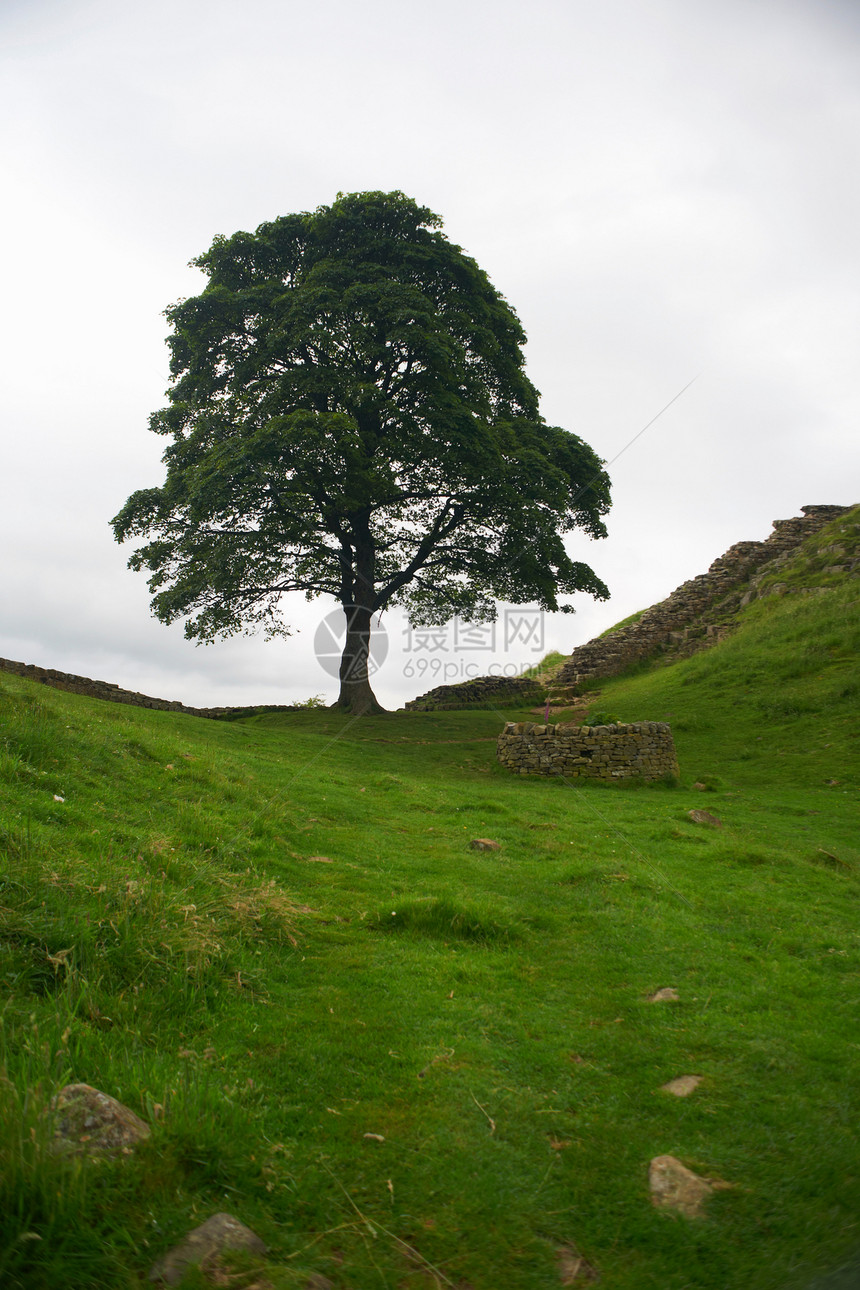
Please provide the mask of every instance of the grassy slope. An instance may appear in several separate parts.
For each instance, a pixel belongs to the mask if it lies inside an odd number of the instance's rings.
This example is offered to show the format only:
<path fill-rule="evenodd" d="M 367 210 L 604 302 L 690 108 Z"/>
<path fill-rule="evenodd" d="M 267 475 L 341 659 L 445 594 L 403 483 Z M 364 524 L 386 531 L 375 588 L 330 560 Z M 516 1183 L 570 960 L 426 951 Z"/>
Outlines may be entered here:
<path fill-rule="evenodd" d="M 623 717 L 671 719 L 682 765 L 682 788 L 623 791 L 507 777 L 494 763 L 494 713 L 395 714 L 352 722 L 330 712 L 305 712 L 229 725 L 108 705 L 3 677 L 0 693 L 0 974 L 4 981 L 0 1159 L 0 1283 L 16 1288 L 136 1285 L 157 1255 L 213 1211 L 229 1209 L 269 1242 L 273 1286 L 304 1287 L 314 1271 L 338 1287 L 538 1287 L 559 1285 L 559 1251 L 576 1246 L 613 1290 L 801 1286 L 858 1241 L 857 1107 L 858 898 L 856 592 L 838 584 L 821 594 L 752 605 L 744 629 L 708 654 L 606 686 L 598 705 Z M 132 1158 L 82 1169 L 47 1155 L 41 1113 L 55 1087 L 72 1079 L 87 1081 L 124 1100 L 153 1124 L 153 1138 Z M 652 1210 L 647 1193 L 648 1159 L 665 1151 L 735 1186 L 709 1201 L 709 1220 L 692 1224 Z M 693 1097 L 678 1101 L 657 1090 L 681 1073 L 705 1077 Z M 720 831 L 691 824 L 685 812 L 703 805 L 723 819 Z M 648 1004 L 648 993 L 671 984 L 679 1003 Z M 499 839 L 501 853 L 470 852 L 474 836 Z"/>

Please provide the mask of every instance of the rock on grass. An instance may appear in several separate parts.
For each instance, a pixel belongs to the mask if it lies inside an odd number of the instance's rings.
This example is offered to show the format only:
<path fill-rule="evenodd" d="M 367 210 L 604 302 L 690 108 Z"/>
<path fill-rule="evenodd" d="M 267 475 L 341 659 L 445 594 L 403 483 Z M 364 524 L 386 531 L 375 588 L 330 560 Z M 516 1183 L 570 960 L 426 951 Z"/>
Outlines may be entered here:
<path fill-rule="evenodd" d="M 64 1086 L 52 1101 L 51 1110 L 55 1117 L 54 1148 L 80 1154 L 101 1154 L 110 1155 L 129 1154 L 137 1144 L 150 1136 L 150 1127 L 131 1110 L 109 1095 L 85 1083 Z"/>
<path fill-rule="evenodd" d="M 149 1281 L 163 1282 L 169 1285 L 179 1285 L 188 1267 L 212 1261 L 225 1250 L 245 1250 L 262 1255 L 266 1253 L 267 1248 L 261 1238 L 234 1216 L 224 1212 L 216 1214 L 188 1234 L 186 1238 L 156 1262 L 149 1274 Z"/>
<path fill-rule="evenodd" d="M 701 1217 L 703 1207 L 713 1190 L 711 1184 L 688 1169 L 672 1155 L 662 1155 L 652 1159 L 649 1168 L 649 1186 L 653 1205 L 659 1208 L 671 1209 L 690 1219 Z"/>

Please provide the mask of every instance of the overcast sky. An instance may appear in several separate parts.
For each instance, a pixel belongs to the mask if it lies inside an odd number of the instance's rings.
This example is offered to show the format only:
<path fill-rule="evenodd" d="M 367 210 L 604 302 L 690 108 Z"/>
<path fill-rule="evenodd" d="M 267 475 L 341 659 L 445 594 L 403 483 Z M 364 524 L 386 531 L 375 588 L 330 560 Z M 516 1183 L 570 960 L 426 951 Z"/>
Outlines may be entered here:
<path fill-rule="evenodd" d="M 446 234 L 477 260 L 519 314 L 529 338 L 526 360 L 547 420 L 576 432 L 610 463 L 614 500 L 607 541 L 571 544 L 611 587 L 606 605 L 577 596 L 575 617 L 558 617 L 506 648 L 501 627 L 493 651 L 455 652 L 452 631 L 422 653 L 395 613 L 385 619 L 392 650 L 374 682 L 381 700 L 394 707 L 439 679 L 530 662 L 542 648 L 570 649 L 699 573 L 735 541 L 767 537 L 772 520 L 796 515 L 804 503 L 857 503 L 860 316 L 860 9 L 854 0 L 441 0 L 432 5 L 406 0 L 154 0 L 137 7 L 116 0 L 2 0 L 0 10 L 0 123 L 4 174 L 0 536 L 0 656 L 89 675 L 190 704 L 288 702 L 337 691 L 314 657 L 314 628 L 334 603 L 295 604 L 296 635 L 280 643 L 245 637 L 203 648 L 150 617 L 145 577 L 124 567 L 131 549 L 115 545 L 108 522 L 133 490 L 161 483 L 163 442 L 146 428 L 168 385 L 165 306 L 205 285 L 188 261 L 224 234 L 333 201 L 338 191 L 400 189 L 443 216 Z M 693 385 L 625 452 L 625 445 L 694 377 Z"/>

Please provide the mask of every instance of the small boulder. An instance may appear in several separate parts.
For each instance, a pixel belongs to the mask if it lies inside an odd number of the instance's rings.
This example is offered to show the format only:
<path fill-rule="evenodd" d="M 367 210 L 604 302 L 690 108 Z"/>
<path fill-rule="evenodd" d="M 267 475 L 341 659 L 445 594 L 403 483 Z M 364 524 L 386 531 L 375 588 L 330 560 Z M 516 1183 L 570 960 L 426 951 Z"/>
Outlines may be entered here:
<path fill-rule="evenodd" d="M 204 1223 L 190 1232 L 181 1242 L 155 1263 L 149 1274 L 149 1280 L 155 1282 L 161 1281 L 169 1285 L 178 1285 L 189 1267 L 213 1260 L 225 1250 L 246 1250 L 261 1255 L 266 1254 L 267 1248 L 259 1236 L 233 1216 L 224 1212 L 216 1214 Z"/>
<path fill-rule="evenodd" d="M 687 812 L 687 816 L 692 822 L 705 825 L 716 828 L 722 828 L 722 823 L 720 819 L 707 811 L 699 809 L 693 809 Z"/>
<path fill-rule="evenodd" d="M 710 1184 L 687 1168 L 672 1155 L 662 1155 L 652 1159 L 649 1168 L 649 1186 L 653 1205 L 659 1208 L 671 1209 L 690 1219 L 700 1217 L 703 1207 L 713 1190 Z"/>
<path fill-rule="evenodd" d="M 698 1086 L 701 1082 L 702 1077 L 694 1075 L 688 1075 L 679 1077 L 661 1086 L 661 1091 L 671 1094 L 677 1097 L 685 1097 L 690 1095 Z"/>
<path fill-rule="evenodd" d="M 51 1111 L 55 1117 L 54 1134 L 54 1148 L 78 1154 L 98 1154 L 111 1155 L 130 1154 L 136 1145 L 150 1136 L 150 1127 L 131 1110 L 109 1095 L 85 1083 L 66 1085 L 52 1100 Z"/>
<path fill-rule="evenodd" d="M 599 1281 L 600 1277 L 598 1270 L 586 1261 L 572 1244 L 560 1248 L 557 1252 L 557 1261 L 560 1284 L 564 1287 L 571 1287 Z"/>
<path fill-rule="evenodd" d="M 481 851 L 496 851 L 500 850 L 501 846 L 499 842 L 484 838 L 478 838 L 470 841 L 469 845 L 472 850 Z"/>

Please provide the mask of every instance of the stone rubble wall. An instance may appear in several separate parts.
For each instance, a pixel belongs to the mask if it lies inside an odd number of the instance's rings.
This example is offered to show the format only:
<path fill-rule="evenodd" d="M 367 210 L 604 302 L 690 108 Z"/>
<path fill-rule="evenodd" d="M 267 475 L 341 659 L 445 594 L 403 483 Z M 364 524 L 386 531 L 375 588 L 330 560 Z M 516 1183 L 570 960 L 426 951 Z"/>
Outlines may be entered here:
<path fill-rule="evenodd" d="M 267 706 L 263 708 L 197 708 L 123 689 L 115 684 L 6 659 L 0 658 L 0 671 L 6 671 L 57 689 L 106 701 L 159 710 L 177 712 L 210 719 L 227 719 L 261 711 L 269 712 L 294 710 L 288 706 Z"/>
<path fill-rule="evenodd" d="M 497 758 L 504 767 L 516 774 L 595 778 L 603 780 L 641 779 L 651 781 L 678 778 L 679 768 L 670 725 L 658 722 L 623 723 L 590 727 L 566 723 L 544 725 L 527 722 L 508 722 L 498 740 Z"/>
<path fill-rule="evenodd" d="M 530 678 L 498 676 L 486 676 L 453 685 L 442 685 L 404 704 L 405 709 L 412 711 L 455 710 L 469 707 L 489 709 L 506 706 L 527 706 L 540 702 L 546 692 L 540 683 Z"/>
<path fill-rule="evenodd" d="M 741 541 L 712 563 L 707 572 L 682 584 L 665 600 L 645 611 L 636 622 L 577 647 L 556 674 L 556 681 L 563 685 L 577 685 L 589 680 L 616 675 L 632 664 L 668 649 L 688 653 L 720 639 L 731 628 L 724 622 L 707 621 L 709 617 L 726 618 L 739 608 L 754 575 L 773 562 L 783 560 L 797 549 L 803 541 L 852 508 L 835 506 L 803 506 L 801 516 L 774 522 L 774 531 L 765 541 Z"/>

